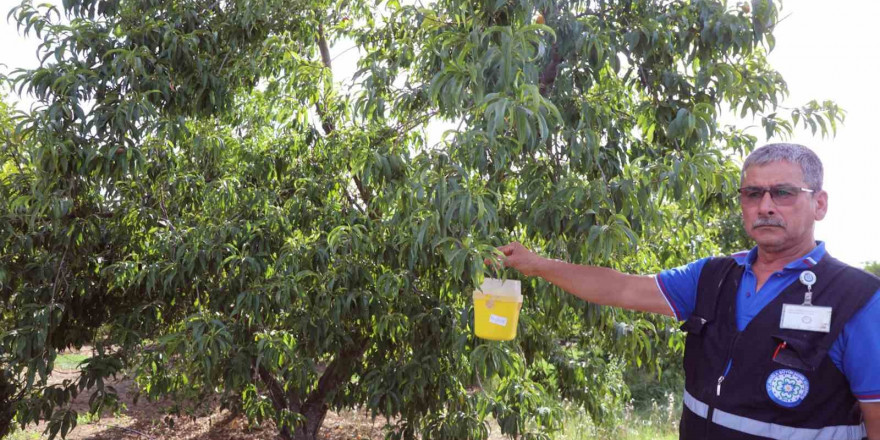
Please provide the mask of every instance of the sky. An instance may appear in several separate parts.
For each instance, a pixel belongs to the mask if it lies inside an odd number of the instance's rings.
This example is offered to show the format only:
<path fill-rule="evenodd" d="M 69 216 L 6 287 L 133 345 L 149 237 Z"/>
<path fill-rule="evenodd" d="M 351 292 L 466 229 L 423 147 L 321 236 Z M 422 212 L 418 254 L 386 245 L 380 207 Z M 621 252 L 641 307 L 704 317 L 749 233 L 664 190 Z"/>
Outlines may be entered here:
<path fill-rule="evenodd" d="M 789 141 L 802 144 L 814 149 L 823 162 L 825 169 L 824 186 L 829 195 L 829 208 L 827 217 L 816 225 L 816 239 L 825 241 L 828 253 L 850 264 L 860 266 L 867 261 L 880 261 L 880 229 L 877 222 L 880 217 L 880 194 L 875 180 L 880 174 L 880 141 L 877 134 L 880 127 L 880 86 L 876 79 L 880 70 L 880 40 L 875 37 L 876 20 L 880 13 L 880 2 L 849 0 L 824 1 L 808 0 L 789 0 L 785 2 L 779 18 L 784 18 L 775 29 L 776 47 L 769 57 L 769 61 L 782 75 L 788 84 L 790 94 L 783 106 L 800 106 L 812 99 L 834 101 L 847 111 L 846 120 L 834 138 L 823 139 L 808 132 L 798 132 Z M 761 136 L 758 143 L 765 143 L 765 137 Z"/>
<path fill-rule="evenodd" d="M 813 99 L 834 101 L 847 111 L 846 121 L 838 130 L 837 137 L 825 139 L 800 130 L 790 139 L 766 139 L 758 130 L 759 144 L 780 141 L 800 143 L 815 150 L 825 165 L 825 188 L 829 195 L 829 209 L 826 218 L 816 225 L 816 239 L 825 241 L 829 253 L 852 265 L 861 266 L 868 261 L 880 261 L 880 227 L 875 223 L 880 215 L 880 197 L 873 179 L 880 174 L 880 143 L 876 134 L 880 125 L 880 85 L 876 80 L 880 71 L 880 39 L 875 38 L 876 17 L 880 16 L 880 3 L 861 0 L 788 0 L 782 4 L 779 23 L 775 31 L 776 47 L 769 57 L 770 62 L 783 76 L 788 84 L 790 94 L 781 105 L 788 107 L 800 106 Z M 20 0 L 0 0 L 0 62 L 10 68 L 35 66 L 37 41 L 18 36 L 14 23 L 5 22 L 6 11 L 18 4 Z M 346 47 L 333 50 L 340 55 L 334 62 L 334 71 L 354 72 L 351 67 L 358 51 L 343 52 Z M 29 106 L 30 99 L 23 97 L 21 102 Z M 10 95 L 9 100 L 16 101 L 18 97 Z"/>

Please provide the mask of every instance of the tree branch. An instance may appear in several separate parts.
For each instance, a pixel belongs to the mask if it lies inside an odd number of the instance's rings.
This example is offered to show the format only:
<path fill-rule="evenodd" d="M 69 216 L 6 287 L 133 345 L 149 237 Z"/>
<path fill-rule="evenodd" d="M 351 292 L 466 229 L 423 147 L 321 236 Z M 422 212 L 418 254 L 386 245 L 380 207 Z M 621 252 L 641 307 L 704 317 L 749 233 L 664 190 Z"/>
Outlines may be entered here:
<path fill-rule="evenodd" d="M 323 22 L 318 22 L 318 36 L 316 37 L 319 48 L 324 66 L 328 69 L 332 69 L 331 63 L 331 59 L 328 45 L 325 37 L 324 32 Z"/>
<path fill-rule="evenodd" d="M 325 400 L 327 396 L 331 391 L 335 391 L 343 382 L 349 380 L 353 372 L 353 366 L 362 357 L 366 350 L 368 345 L 366 340 L 355 340 L 352 344 L 341 351 L 328 366 L 319 380 L 317 387 L 310 393 L 306 401 L 303 405 L 303 412 L 307 411 L 313 407 L 325 405 Z"/>
<path fill-rule="evenodd" d="M 322 63 L 326 69 L 332 70 L 332 60 L 330 54 L 329 48 L 324 31 L 323 22 L 318 22 L 318 34 L 315 38 L 321 55 Z M 377 220 L 379 216 L 369 209 L 372 197 L 363 185 L 361 181 L 352 171 L 349 166 L 349 171 L 352 175 L 354 181 L 360 196 L 369 212 L 370 219 Z M 328 135 L 335 131 L 335 124 L 317 102 L 315 105 L 324 132 Z"/>
<path fill-rule="evenodd" d="M 262 365 L 256 365 L 256 359 L 254 364 L 260 379 L 266 386 L 271 400 L 275 408 L 279 413 L 283 410 L 290 410 L 294 412 L 299 412 L 300 406 L 299 399 L 294 395 L 290 393 L 285 393 L 282 386 L 270 371 Z"/>
<path fill-rule="evenodd" d="M 539 86 L 541 95 L 546 97 L 549 93 L 556 78 L 558 73 L 558 65 L 563 61 L 558 49 L 558 43 L 554 43 L 551 48 L 550 55 L 550 61 L 543 69 L 539 77 Z"/>
<path fill-rule="evenodd" d="M 323 22 L 318 22 L 318 34 L 316 37 L 316 41 L 321 55 L 322 63 L 327 70 L 330 70 L 332 77 L 332 61 L 330 56 L 329 47 L 324 34 Z M 331 134 L 335 129 L 335 125 L 317 102 L 315 106 L 322 123 L 322 127 L 327 135 Z"/>

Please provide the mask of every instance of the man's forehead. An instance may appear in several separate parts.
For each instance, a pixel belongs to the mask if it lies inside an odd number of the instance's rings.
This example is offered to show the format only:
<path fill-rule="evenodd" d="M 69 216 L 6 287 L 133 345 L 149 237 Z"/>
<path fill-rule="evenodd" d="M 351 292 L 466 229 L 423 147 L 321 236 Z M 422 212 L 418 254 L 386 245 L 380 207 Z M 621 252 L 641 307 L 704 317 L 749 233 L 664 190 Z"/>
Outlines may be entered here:
<path fill-rule="evenodd" d="M 745 169 L 743 173 L 743 182 L 748 181 L 757 181 L 773 183 L 777 184 L 782 183 L 798 184 L 804 180 L 803 173 L 799 165 L 788 161 L 781 160 L 777 161 L 752 165 Z"/>

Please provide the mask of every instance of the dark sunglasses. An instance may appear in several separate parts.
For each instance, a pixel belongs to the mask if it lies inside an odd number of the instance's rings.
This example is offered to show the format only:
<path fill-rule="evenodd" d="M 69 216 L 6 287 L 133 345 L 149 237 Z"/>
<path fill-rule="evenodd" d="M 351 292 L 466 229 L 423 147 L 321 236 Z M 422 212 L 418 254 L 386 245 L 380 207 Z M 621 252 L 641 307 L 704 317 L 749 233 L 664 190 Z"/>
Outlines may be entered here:
<path fill-rule="evenodd" d="M 769 193 L 773 202 L 778 205 L 786 206 L 794 203 L 801 192 L 814 193 L 815 191 L 811 189 L 787 185 L 779 185 L 781 186 L 764 187 L 752 186 L 739 188 L 740 199 L 743 204 L 757 204 L 763 199 L 765 193 Z"/>

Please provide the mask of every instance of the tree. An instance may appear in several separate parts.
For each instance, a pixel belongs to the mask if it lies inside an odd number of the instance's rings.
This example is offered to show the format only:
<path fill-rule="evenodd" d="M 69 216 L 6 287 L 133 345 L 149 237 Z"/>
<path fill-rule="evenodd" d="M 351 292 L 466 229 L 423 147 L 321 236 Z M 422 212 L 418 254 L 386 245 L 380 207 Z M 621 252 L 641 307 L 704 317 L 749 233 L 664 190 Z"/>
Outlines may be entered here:
<path fill-rule="evenodd" d="M 829 101 L 786 111 L 776 105 L 787 91 L 783 78 L 765 62 L 778 12 L 771 1 L 755 1 L 750 11 L 713 1 L 672 2 L 439 0 L 434 3 L 214 0 L 65 0 L 63 11 L 25 1 L 10 12 L 24 32 L 42 39 L 40 68 L 12 72 L 9 84 L 38 98 L 40 106 L 5 123 L 0 186 L 0 298 L 3 302 L 2 360 L 16 386 L 16 421 L 22 425 L 47 418 L 50 437 L 65 435 L 77 422 L 67 402 L 79 392 L 90 392 L 92 413 L 115 406 L 117 395 L 104 379 L 130 370 L 148 399 L 172 395 L 195 405 L 219 391 L 225 405 L 257 422 L 273 420 L 283 438 L 315 439 L 327 410 L 358 406 L 391 418 L 388 438 L 486 438 L 489 414 L 513 438 L 545 438 L 561 425 L 560 397 L 607 421 L 625 396 L 619 366 L 626 362 L 655 364 L 657 351 L 681 346 L 669 320 L 579 303 L 546 283 L 528 279 L 518 339 L 510 343 L 490 343 L 473 338 L 469 295 L 487 272 L 482 263 L 498 245 L 515 238 L 547 255 L 645 273 L 725 249 L 733 240 L 710 228 L 728 218 L 738 178 L 733 160 L 753 147 L 757 139 L 740 128 L 717 123 L 721 110 L 756 115 L 769 136 L 785 136 L 799 123 L 823 134 L 834 132 L 844 113 Z M 82 364 L 80 379 L 51 386 L 46 382 L 59 349 L 91 343 L 98 353 Z M 362 52 L 354 88 L 346 91 L 332 77 L 331 43 L 352 40 Z M 458 123 L 442 143 L 429 146 L 424 127 L 435 118 Z"/>
<path fill-rule="evenodd" d="M 4 349 L 0 354 L 0 394 L 0 438 L 11 431 L 13 419 L 15 412 L 16 395 L 19 389 L 8 367 L 9 361 L 7 353 Z M 0 170 L 0 178 L 5 179 L 11 172 L 10 167 L 15 165 L 6 162 L 9 140 L 9 134 L 12 128 L 11 119 L 11 111 L 0 95 L 0 132 L 3 136 L 3 157 L 0 162 L 3 166 Z M 7 308 L 0 312 L 0 332 L 5 332 L 13 328 L 13 317 Z M 6 271 L 4 266 L 0 263 L 0 289 L 4 288 L 10 275 Z M 7 197 L 5 193 L 6 185 L 0 186 L 0 193 Z M 5 196 L 2 200 L 9 200 Z"/>
<path fill-rule="evenodd" d="M 866 262 L 864 267 L 864 271 L 865 270 L 877 276 L 880 276 L 880 262 L 876 261 L 871 261 L 873 262 Z"/>

